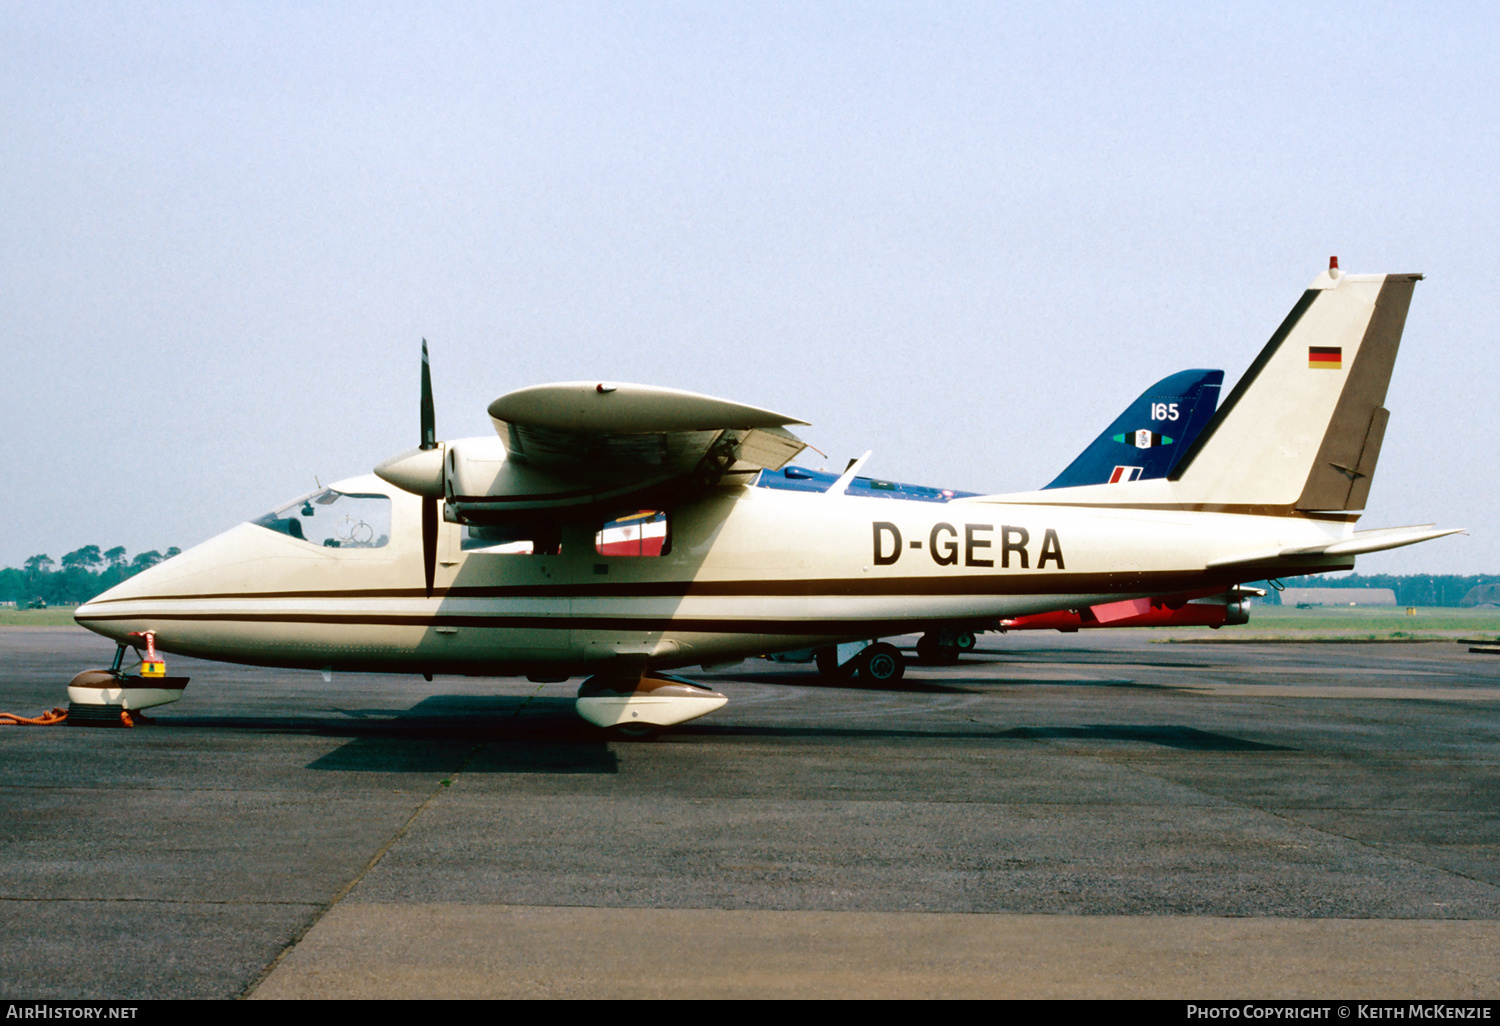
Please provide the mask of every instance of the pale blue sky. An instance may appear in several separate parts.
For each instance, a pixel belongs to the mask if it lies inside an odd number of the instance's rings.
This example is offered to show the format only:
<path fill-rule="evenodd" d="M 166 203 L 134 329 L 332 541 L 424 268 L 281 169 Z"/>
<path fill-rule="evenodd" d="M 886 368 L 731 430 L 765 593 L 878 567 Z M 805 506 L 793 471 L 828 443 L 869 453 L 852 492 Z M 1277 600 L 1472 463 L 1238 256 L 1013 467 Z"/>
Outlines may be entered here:
<path fill-rule="evenodd" d="M 1433 521 L 1473 534 L 1360 560 L 1362 572 L 1496 572 L 1496 357 L 1500 67 L 1492 8 L 1460 5 L 1173 6 L 944 4 L 8 4 L 0 9 L 0 326 L 7 371 L 0 566 L 81 546 L 184 547 L 416 443 L 417 340 L 432 343 L 440 437 L 486 434 L 488 401 L 530 383 L 595 377 L 691 389 L 777 409 L 813 422 L 802 434 L 836 465 L 870 447 L 875 475 L 981 491 L 1015 491 L 1047 482 L 1148 383 L 1183 367 L 1221 367 L 1235 380 L 1331 253 L 1350 271 L 1423 271 L 1388 401 L 1393 416 L 1364 527 Z"/>

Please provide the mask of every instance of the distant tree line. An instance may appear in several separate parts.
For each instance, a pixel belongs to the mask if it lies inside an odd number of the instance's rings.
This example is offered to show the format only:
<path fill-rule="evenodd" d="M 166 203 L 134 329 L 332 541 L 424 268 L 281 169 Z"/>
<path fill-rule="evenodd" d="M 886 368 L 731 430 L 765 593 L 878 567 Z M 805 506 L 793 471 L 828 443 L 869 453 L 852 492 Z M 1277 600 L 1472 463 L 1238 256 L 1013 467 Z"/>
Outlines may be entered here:
<path fill-rule="evenodd" d="M 22 567 L 0 570 L 0 602 L 13 602 L 23 608 L 39 599 L 49 605 L 70 605 L 84 602 L 136 574 L 178 554 L 181 550 L 173 546 L 164 553 L 153 550 L 140 553 L 127 562 L 125 548 L 120 545 L 102 553 L 98 545 L 87 545 L 63 556 L 59 565 L 44 553 L 27 558 Z"/>
<path fill-rule="evenodd" d="M 1346 577 L 1334 578 L 1318 575 L 1283 579 L 1280 583 L 1296 587 L 1345 588 L 1389 588 L 1394 591 L 1398 606 L 1440 606 L 1457 607 L 1475 587 L 1500 584 L 1500 575 L 1439 575 L 1427 574 L 1393 575 L 1384 574 L 1370 575 L 1353 574 Z M 1281 604 L 1278 592 L 1264 580 L 1250 586 L 1266 588 L 1268 593 L 1264 601 L 1268 604 Z"/>

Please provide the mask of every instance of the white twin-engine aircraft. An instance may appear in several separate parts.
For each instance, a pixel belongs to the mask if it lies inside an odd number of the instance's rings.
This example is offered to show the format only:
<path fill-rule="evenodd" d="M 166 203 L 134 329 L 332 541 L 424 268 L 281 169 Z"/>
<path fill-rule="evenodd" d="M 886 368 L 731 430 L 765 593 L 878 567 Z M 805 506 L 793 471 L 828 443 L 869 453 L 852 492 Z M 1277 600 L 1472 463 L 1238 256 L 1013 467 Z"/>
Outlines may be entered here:
<path fill-rule="evenodd" d="M 1206 594 L 1245 581 L 1352 568 L 1355 556 L 1456 533 L 1427 526 L 1357 531 L 1389 415 L 1383 403 L 1417 274 L 1345 275 L 1333 263 L 1306 291 L 1221 407 L 1165 477 L 935 502 L 866 499 L 845 493 L 854 469 L 825 493 L 747 487 L 759 471 L 782 468 L 806 447 L 787 427 L 806 423 L 771 411 L 671 389 L 590 381 L 537 386 L 506 394 L 488 407 L 499 437 L 437 442 L 424 344 L 420 447 L 203 543 L 117 586 L 76 610 L 77 622 L 126 646 L 149 631 L 162 651 L 240 663 L 331 670 L 512 675 L 554 682 L 585 674 L 577 709 L 590 722 L 628 734 L 683 722 L 721 706 L 725 696 L 663 670 L 734 663 L 745 657 L 1172 594 Z M 873 645 L 864 659 L 902 660 L 894 646 Z"/>

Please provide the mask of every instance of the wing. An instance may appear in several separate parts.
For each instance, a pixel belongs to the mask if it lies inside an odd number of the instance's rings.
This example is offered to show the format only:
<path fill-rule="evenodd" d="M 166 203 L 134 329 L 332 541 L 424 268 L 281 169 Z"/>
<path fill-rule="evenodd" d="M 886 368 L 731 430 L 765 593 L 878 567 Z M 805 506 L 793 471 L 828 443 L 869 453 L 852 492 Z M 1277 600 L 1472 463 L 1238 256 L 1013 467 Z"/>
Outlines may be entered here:
<path fill-rule="evenodd" d="M 513 460 L 566 474 L 615 472 L 626 466 L 648 475 L 663 470 L 691 472 L 713 451 L 719 460 L 732 456 L 744 472 L 781 468 L 806 447 L 785 428 L 807 423 L 772 411 L 694 393 L 643 385 L 576 382 L 534 386 L 510 393 L 489 404 L 488 411 Z M 723 469 L 735 472 L 733 461 Z"/>
<path fill-rule="evenodd" d="M 743 483 L 762 469 L 780 469 L 807 446 L 786 428 L 807 423 L 776 412 L 695 393 L 644 385 L 571 382 L 530 387 L 499 397 L 487 407 L 504 452 L 483 440 L 463 440 L 448 444 L 445 492 L 451 512 L 462 522 L 489 523 L 534 517 L 540 512 L 594 514 L 601 507 L 657 506 L 727 484 Z"/>

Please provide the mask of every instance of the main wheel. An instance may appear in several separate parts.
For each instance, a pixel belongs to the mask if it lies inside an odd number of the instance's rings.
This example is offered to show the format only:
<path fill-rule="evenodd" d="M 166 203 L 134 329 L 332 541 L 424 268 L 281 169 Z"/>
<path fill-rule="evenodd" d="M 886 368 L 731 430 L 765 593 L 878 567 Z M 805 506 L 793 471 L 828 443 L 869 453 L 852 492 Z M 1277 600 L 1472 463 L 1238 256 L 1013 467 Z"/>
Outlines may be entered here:
<path fill-rule="evenodd" d="M 826 678 L 835 679 L 847 679 L 852 677 L 857 667 L 858 657 L 841 666 L 838 661 L 838 650 L 836 645 L 817 649 L 815 653 L 815 663 L 820 674 Z"/>
<path fill-rule="evenodd" d="M 975 647 L 976 643 L 975 635 L 971 632 L 961 632 L 954 636 L 953 641 L 954 646 L 961 652 L 971 651 Z"/>
<path fill-rule="evenodd" d="M 918 658 L 922 663 L 937 665 L 950 664 L 957 661 L 961 649 L 951 643 L 944 644 L 944 635 L 936 632 L 930 632 L 922 636 L 918 641 L 916 646 Z"/>
<path fill-rule="evenodd" d="M 878 643 L 869 647 L 862 653 L 860 671 L 861 677 L 874 683 L 891 683 L 901 680 L 904 674 L 905 660 L 901 652 L 893 646 L 885 643 Z"/>
<path fill-rule="evenodd" d="M 932 633 L 926 633 L 919 638 L 916 644 L 916 651 L 919 661 L 926 663 L 934 663 L 939 661 L 939 639 L 937 635 Z"/>

